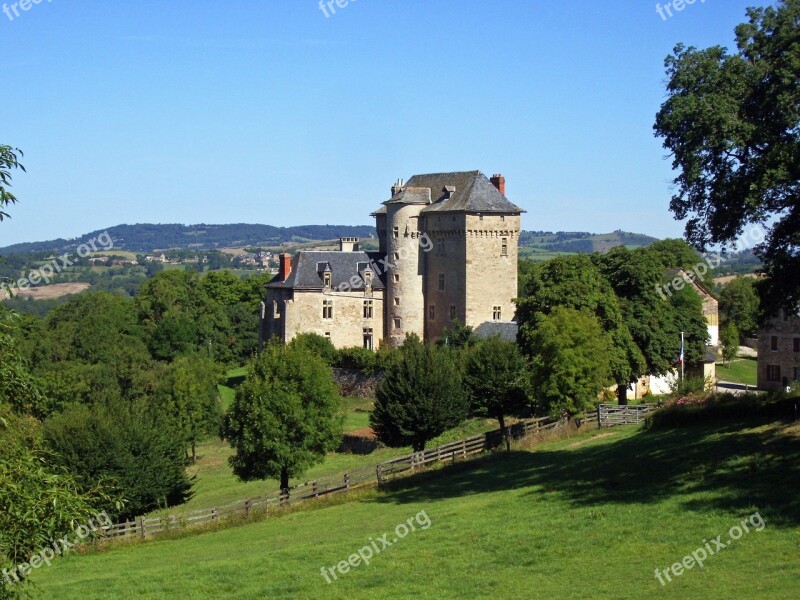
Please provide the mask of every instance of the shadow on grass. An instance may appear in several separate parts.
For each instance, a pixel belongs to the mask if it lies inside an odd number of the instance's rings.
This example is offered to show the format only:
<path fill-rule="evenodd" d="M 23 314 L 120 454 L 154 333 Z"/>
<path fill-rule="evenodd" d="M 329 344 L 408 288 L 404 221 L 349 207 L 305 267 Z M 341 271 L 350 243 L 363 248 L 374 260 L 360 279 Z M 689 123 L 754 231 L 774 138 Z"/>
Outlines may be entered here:
<path fill-rule="evenodd" d="M 783 432 L 792 422 L 763 419 L 759 422 L 741 420 L 654 431 L 641 431 L 629 437 L 571 449 L 500 452 L 483 459 L 456 465 L 391 482 L 384 488 L 391 493 L 377 497 L 376 502 L 402 503 L 428 501 L 512 489 L 530 488 L 529 496 L 539 496 L 547 492 L 560 492 L 578 507 L 607 503 L 653 503 L 676 496 L 685 496 L 684 508 L 695 511 L 760 511 L 777 525 L 794 526 L 800 524 L 800 435 Z M 772 423 L 771 427 L 747 431 L 742 430 Z"/>

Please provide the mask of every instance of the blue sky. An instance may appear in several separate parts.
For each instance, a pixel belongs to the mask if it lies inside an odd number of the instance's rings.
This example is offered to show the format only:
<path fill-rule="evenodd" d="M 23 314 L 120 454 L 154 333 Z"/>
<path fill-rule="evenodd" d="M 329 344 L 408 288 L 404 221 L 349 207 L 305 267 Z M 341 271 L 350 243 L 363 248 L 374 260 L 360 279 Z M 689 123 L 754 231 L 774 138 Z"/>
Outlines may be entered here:
<path fill-rule="evenodd" d="M 0 142 L 22 148 L 28 173 L 16 175 L 14 191 L 21 200 L 0 227 L 0 245 L 72 236 L 122 223 L 169 223 L 366 224 L 397 178 L 419 173 L 477 169 L 505 174 L 509 199 L 526 209 L 523 228 L 604 232 L 619 228 L 663 237 L 680 235 L 683 227 L 669 214 L 671 167 L 651 127 L 664 95 L 664 58 L 678 41 L 701 47 L 717 44 L 733 47 L 733 28 L 745 19 L 745 8 L 767 0 L 700 0 L 663 21 L 651 0 L 397 0 L 355 0 L 326 18 L 315 0 L 163 1 L 159 2 L 43 0 L 12 19 L 0 12 L 0 78 L 3 94 L 0 116 Z"/>

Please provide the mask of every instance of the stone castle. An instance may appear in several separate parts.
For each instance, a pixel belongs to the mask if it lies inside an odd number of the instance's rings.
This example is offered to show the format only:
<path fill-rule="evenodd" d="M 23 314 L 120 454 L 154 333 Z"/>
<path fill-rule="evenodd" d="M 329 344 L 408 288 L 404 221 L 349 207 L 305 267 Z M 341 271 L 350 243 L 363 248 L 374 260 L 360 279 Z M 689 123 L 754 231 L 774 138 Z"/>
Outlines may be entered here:
<path fill-rule="evenodd" d="M 379 241 L 379 252 L 362 252 L 356 238 L 341 238 L 339 251 L 301 251 L 293 260 L 290 254 L 281 255 L 279 274 L 268 286 L 262 312 L 261 339 L 277 337 L 286 342 L 302 333 L 315 333 L 329 338 L 337 348 L 361 346 L 374 350 L 381 341 L 399 346 L 408 334 L 414 333 L 424 340 L 435 341 L 442 337 L 447 327 L 455 323 L 468 325 L 480 333 L 513 336 L 517 282 L 518 251 L 521 209 L 505 198 L 505 178 L 498 174 L 488 178 L 479 171 L 415 175 L 408 182 L 398 181 L 392 188 L 390 197 L 374 214 Z"/>

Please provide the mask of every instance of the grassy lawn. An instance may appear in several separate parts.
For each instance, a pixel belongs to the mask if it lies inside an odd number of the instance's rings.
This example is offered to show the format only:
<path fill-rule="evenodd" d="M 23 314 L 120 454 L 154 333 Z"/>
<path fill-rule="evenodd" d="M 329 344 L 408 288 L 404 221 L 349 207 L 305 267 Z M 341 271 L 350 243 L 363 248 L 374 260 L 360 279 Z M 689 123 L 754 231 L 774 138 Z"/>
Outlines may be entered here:
<path fill-rule="evenodd" d="M 366 492 L 343 504 L 314 508 L 221 531 L 116 548 L 83 556 L 72 555 L 34 573 L 41 597 L 74 598 L 301 598 L 615 598 L 619 599 L 796 598 L 800 580 L 800 503 L 797 482 L 800 478 L 800 426 L 774 422 L 748 423 L 727 422 L 648 432 L 632 428 L 585 432 L 577 437 L 541 445 L 533 451 L 518 449 L 395 482 L 389 490 Z M 731 529 L 758 510 L 766 525 L 761 531 L 753 530 L 706 559 L 705 567 L 688 570 L 662 587 L 654 575 L 720 535 L 725 544 Z M 419 528 L 373 557 L 370 566 L 360 565 L 328 585 L 319 569 L 336 565 L 386 533 L 390 542 L 398 537 L 394 528 L 425 510 L 431 527 Z"/>
<path fill-rule="evenodd" d="M 369 417 L 374 405 L 374 399 L 370 398 L 345 398 L 344 400 L 347 412 L 344 427 L 344 433 L 370 427 Z"/>
<path fill-rule="evenodd" d="M 734 383 L 757 386 L 757 359 L 753 358 L 738 358 L 731 362 L 729 366 L 723 366 L 719 362 L 716 367 L 718 380 Z"/>

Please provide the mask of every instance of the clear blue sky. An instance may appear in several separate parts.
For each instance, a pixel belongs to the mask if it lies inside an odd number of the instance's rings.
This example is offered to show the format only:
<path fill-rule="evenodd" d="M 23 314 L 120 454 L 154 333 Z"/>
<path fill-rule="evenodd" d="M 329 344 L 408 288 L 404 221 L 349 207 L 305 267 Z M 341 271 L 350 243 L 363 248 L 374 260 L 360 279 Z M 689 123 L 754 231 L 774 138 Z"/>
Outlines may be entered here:
<path fill-rule="evenodd" d="M 522 225 L 527 229 L 606 232 L 619 228 L 663 237 L 680 235 L 683 227 L 669 214 L 671 168 L 651 126 L 664 95 L 664 58 L 676 44 L 733 46 L 733 27 L 745 19 L 745 8 L 767 0 L 700 0 L 663 21 L 651 0 L 355 0 L 326 19 L 316 0 L 163 1 L 159 2 L 44 0 L 12 20 L 0 12 L 2 110 L 0 114 L 0 142 L 24 149 L 27 174 L 17 174 L 14 191 L 22 201 L 0 227 L 0 245 L 77 235 L 121 223 L 169 223 L 366 224 L 397 178 L 419 173 L 474 169 L 505 174 L 509 199 L 528 210 Z"/>

